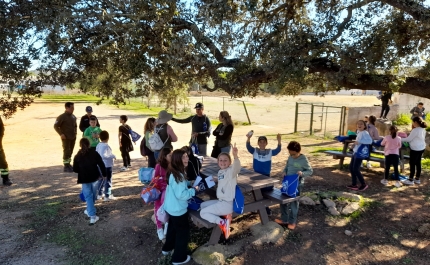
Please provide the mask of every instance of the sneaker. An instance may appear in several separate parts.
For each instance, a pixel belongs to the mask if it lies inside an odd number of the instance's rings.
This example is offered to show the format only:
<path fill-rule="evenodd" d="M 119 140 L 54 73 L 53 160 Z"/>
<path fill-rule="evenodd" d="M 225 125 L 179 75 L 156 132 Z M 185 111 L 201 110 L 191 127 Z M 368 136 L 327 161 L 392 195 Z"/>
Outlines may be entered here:
<path fill-rule="evenodd" d="M 98 216 L 95 216 L 91 217 L 90 221 L 90 225 L 94 225 L 99 219 L 99 217 Z"/>
<path fill-rule="evenodd" d="M 120 170 L 122 172 L 127 171 L 128 168 L 126 167 L 121 167 Z"/>
<path fill-rule="evenodd" d="M 133 166 L 129 165 L 128 164 L 127 168 L 131 168 Z"/>
<path fill-rule="evenodd" d="M 97 200 L 99 200 L 103 198 L 103 195 L 97 195 Z"/>
<path fill-rule="evenodd" d="M 367 162 L 366 167 L 367 165 L 367 169 L 373 168 L 372 167 L 370 162 Z"/>
<path fill-rule="evenodd" d="M 415 179 L 414 182 L 416 184 L 421 184 L 420 180 L 419 179 Z"/>
<path fill-rule="evenodd" d="M 168 222 L 166 222 L 164 226 L 164 229 L 163 233 L 164 231 L 164 236 L 168 235 L 167 234 L 168 226 Z"/>
<path fill-rule="evenodd" d="M 358 191 L 363 191 L 367 189 L 368 187 L 368 186 L 366 183 L 365 185 L 361 185 L 358 189 Z"/>
<path fill-rule="evenodd" d="M 224 220 L 224 223 L 221 225 L 219 225 L 225 237 L 225 239 L 228 239 L 230 235 L 230 225 L 231 219 L 231 215 L 230 213 L 230 218 L 228 217 L 229 215 L 226 216 L 226 219 L 222 219 Z"/>
<path fill-rule="evenodd" d="M 162 255 L 167 256 L 167 255 L 171 255 L 172 253 L 172 251 L 162 251 Z"/>
<path fill-rule="evenodd" d="M 91 216 L 89 215 L 87 210 L 84 210 L 84 214 L 89 217 Z"/>
<path fill-rule="evenodd" d="M 398 188 L 400 188 L 402 185 L 400 181 L 396 181 L 395 186 Z"/>
<path fill-rule="evenodd" d="M 109 195 L 109 197 L 104 196 L 106 197 L 104 197 L 104 201 L 110 201 L 118 199 L 112 195 Z"/>
<path fill-rule="evenodd" d="M 381 185 L 382 184 L 385 186 L 389 185 L 388 184 L 388 180 L 386 179 L 382 179 L 381 181 Z"/>
<path fill-rule="evenodd" d="M 349 188 L 348 189 L 354 190 L 358 190 L 359 187 L 356 185 L 349 185 L 345 187 Z"/>
<path fill-rule="evenodd" d="M 268 207 L 266 207 L 266 212 L 268 216 L 271 216 L 272 214 L 272 210 Z"/>
<path fill-rule="evenodd" d="M 410 186 L 414 185 L 414 182 L 410 180 L 406 180 L 402 182 L 404 183 L 402 184 L 406 185 L 410 185 Z"/>
<path fill-rule="evenodd" d="M 187 259 L 185 261 L 181 262 L 172 262 L 173 265 L 179 265 L 188 263 L 191 259 L 192 258 L 188 255 L 187 254 Z"/>
<path fill-rule="evenodd" d="M 287 227 L 289 230 L 294 230 L 296 228 L 296 224 L 288 224 Z"/>
<path fill-rule="evenodd" d="M 161 227 L 160 229 L 157 229 L 157 234 L 160 241 L 164 239 L 165 238 L 164 235 L 164 231 Z"/>
<path fill-rule="evenodd" d="M 280 219 L 275 219 L 274 221 L 278 224 L 282 226 L 287 226 L 290 225 L 286 222 L 284 222 Z"/>

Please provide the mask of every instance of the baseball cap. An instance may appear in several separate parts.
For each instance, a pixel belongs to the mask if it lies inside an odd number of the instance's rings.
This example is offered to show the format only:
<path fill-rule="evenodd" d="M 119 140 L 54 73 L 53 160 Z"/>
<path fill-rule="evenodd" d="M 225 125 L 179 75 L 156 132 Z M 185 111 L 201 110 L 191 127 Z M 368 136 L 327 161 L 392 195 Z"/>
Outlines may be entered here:
<path fill-rule="evenodd" d="M 204 107 L 203 103 L 196 103 L 194 110 L 195 109 L 200 109 L 204 108 Z"/>
<path fill-rule="evenodd" d="M 265 140 L 267 143 L 267 137 L 265 136 L 259 136 L 258 139 L 258 141 L 263 140 Z"/>
<path fill-rule="evenodd" d="M 92 107 L 91 106 L 87 106 L 86 108 L 86 112 L 93 112 Z"/>

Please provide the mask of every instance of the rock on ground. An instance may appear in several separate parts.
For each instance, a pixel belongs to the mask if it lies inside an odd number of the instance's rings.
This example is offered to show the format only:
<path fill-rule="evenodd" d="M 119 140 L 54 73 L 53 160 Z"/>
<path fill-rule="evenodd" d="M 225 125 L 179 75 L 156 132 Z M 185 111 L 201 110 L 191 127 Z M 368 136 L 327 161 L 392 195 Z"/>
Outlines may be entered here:
<path fill-rule="evenodd" d="M 222 265 L 226 264 L 225 258 L 231 256 L 239 254 L 242 246 L 245 242 L 244 240 L 240 240 L 235 242 L 235 244 L 226 246 L 227 245 L 221 245 L 219 244 L 207 246 L 201 246 L 195 250 L 192 256 L 194 261 L 199 264 L 204 265 Z"/>
<path fill-rule="evenodd" d="M 418 232 L 419 232 L 428 236 L 430 235 L 430 224 L 428 223 L 427 223 L 423 224 L 423 225 L 419 227 Z"/>
<path fill-rule="evenodd" d="M 360 201 L 362 197 L 361 195 L 351 193 L 347 192 L 337 192 L 337 197 L 341 197 L 349 199 L 356 201 Z"/>
<path fill-rule="evenodd" d="M 352 232 L 350 230 L 346 230 L 344 231 L 345 235 L 350 236 L 352 235 Z"/>
<path fill-rule="evenodd" d="M 310 198 L 306 196 L 304 196 L 300 198 L 299 201 L 301 203 L 307 205 L 315 205 L 314 199 L 313 201 L 311 198 Z"/>
<path fill-rule="evenodd" d="M 323 199 L 323 201 L 326 206 L 326 207 L 331 208 L 329 207 L 334 207 L 336 206 L 335 202 L 332 201 L 328 199 Z"/>
<path fill-rule="evenodd" d="M 360 207 L 358 202 L 353 202 L 351 203 L 350 203 L 346 206 L 343 208 L 341 213 L 344 215 L 348 215 L 351 214 L 359 209 Z"/>
<path fill-rule="evenodd" d="M 283 236 L 284 230 L 281 226 L 274 222 L 271 221 L 264 225 L 260 223 L 254 225 L 250 227 L 251 233 L 252 231 L 253 239 L 252 244 L 257 245 L 261 245 L 264 243 L 275 243 Z"/>
<path fill-rule="evenodd" d="M 334 207 L 329 207 L 328 210 L 330 214 L 336 216 L 340 215 L 339 211 L 333 206 Z"/>

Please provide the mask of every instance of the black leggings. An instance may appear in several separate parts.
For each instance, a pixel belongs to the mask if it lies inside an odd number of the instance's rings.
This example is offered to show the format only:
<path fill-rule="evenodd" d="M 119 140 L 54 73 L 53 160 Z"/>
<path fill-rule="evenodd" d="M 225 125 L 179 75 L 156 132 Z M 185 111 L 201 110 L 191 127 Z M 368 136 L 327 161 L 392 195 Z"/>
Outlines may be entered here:
<path fill-rule="evenodd" d="M 410 171 L 409 180 L 413 180 L 416 171 L 416 174 L 415 179 L 418 180 L 420 179 L 421 171 L 421 159 L 424 152 L 424 150 L 418 151 L 412 150 L 411 148 L 410 153 L 410 160 L 409 158 Z"/>
<path fill-rule="evenodd" d="M 121 155 L 123 160 L 123 164 L 125 168 L 126 167 L 131 165 L 131 162 L 129 152 L 125 151 L 122 151 L 121 149 Z"/>

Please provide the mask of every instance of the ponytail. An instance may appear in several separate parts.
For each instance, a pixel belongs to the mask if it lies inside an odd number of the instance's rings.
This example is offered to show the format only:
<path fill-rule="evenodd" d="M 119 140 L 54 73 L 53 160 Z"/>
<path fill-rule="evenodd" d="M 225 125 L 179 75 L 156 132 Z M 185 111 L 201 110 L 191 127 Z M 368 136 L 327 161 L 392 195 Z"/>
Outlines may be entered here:
<path fill-rule="evenodd" d="M 427 128 L 427 125 L 425 121 L 423 121 L 421 117 L 414 117 L 412 120 L 413 122 L 417 122 L 421 128 Z"/>
<path fill-rule="evenodd" d="M 396 126 L 392 125 L 392 127 L 391 125 L 389 129 L 392 139 L 395 139 L 397 135 L 398 129 Z"/>

